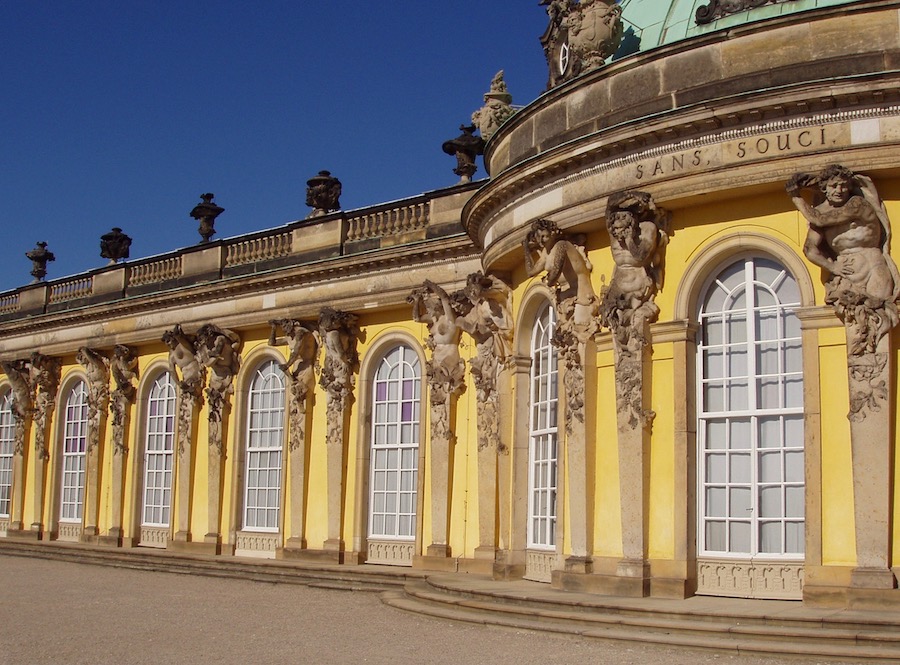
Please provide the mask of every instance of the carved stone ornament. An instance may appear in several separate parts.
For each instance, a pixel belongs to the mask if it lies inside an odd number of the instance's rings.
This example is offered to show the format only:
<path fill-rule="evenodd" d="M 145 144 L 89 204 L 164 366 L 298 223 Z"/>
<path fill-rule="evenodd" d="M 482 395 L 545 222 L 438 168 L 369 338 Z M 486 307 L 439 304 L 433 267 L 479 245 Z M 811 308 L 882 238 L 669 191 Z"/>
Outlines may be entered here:
<path fill-rule="evenodd" d="M 657 320 L 659 311 L 654 299 L 664 283 L 665 253 L 669 237 L 670 213 L 657 207 L 648 193 L 637 191 L 626 191 L 610 195 L 606 213 L 606 223 L 615 267 L 609 285 L 603 288 L 600 310 L 601 323 L 612 331 L 616 355 L 617 410 L 627 416 L 624 420 L 631 429 L 640 425 L 649 428 L 655 414 L 642 406 L 644 349 L 649 345 L 649 324 Z"/>
<path fill-rule="evenodd" d="M 457 325 L 474 339 L 477 354 L 469 361 L 470 369 L 477 395 L 478 450 L 481 450 L 493 444 L 502 452 L 508 452 L 500 446 L 499 419 L 499 399 L 498 382 L 500 373 L 512 364 L 513 323 L 511 312 L 511 292 L 508 286 L 499 279 L 476 271 L 468 276 L 466 286 L 462 294 L 467 302 L 467 311 L 464 317 L 457 318 Z"/>
<path fill-rule="evenodd" d="M 202 238 L 201 243 L 207 243 L 216 232 L 214 226 L 216 219 L 225 209 L 213 203 L 214 193 L 206 193 L 201 195 L 201 203 L 196 205 L 190 212 L 190 216 L 199 222 L 199 226 L 198 231 Z"/>
<path fill-rule="evenodd" d="M 289 440 L 289 450 L 295 451 L 305 444 L 305 421 L 310 394 L 315 385 L 315 373 L 318 368 L 319 334 L 316 323 L 305 323 L 293 319 L 269 320 L 271 328 L 269 344 L 273 346 L 288 345 L 289 353 L 287 361 L 279 366 L 284 373 L 290 387 L 289 418 L 290 435 Z M 276 334 L 280 327 L 282 336 Z"/>
<path fill-rule="evenodd" d="M 313 208 L 308 218 L 320 216 L 340 209 L 339 199 L 342 192 L 342 185 L 339 179 L 333 177 L 329 171 L 323 170 L 307 181 L 306 205 Z"/>
<path fill-rule="evenodd" d="M 121 228 L 115 226 L 111 231 L 101 236 L 100 243 L 100 254 L 101 258 L 109 259 L 109 265 L 113 265 L 125 259 L 129 258 L 132 239 L 127 235 L 123 233 Z"/>
<path fill-rule="evenodd" d="M 115 387 L 111 396 L 109 407 L 112 416 L 113 446 L 115 455 L 123 455 L 128 452 L 125 443 L 125 429 L 128 410 L 136 395 L 136 389 L 132 382 L 136 378 L 138 361 L 132 349 L 123 345 L 118 345 L 114 348 L 110 363 L 110 369 Z"/>
<path fill-rule="evenodd" d="M 355 373 L 358 369 L 359 361 L 357 346 L 360 333 L 357 315 L 327 307 L 320 312 L 319 323 L 319 335 L 325 350 L 325 359 L 320 375 L 319 383 L 326 393 L 326 415 L 327 421 L 326 444 L 340 446 L 343 441 L 343 419 L 355 382 Z"/>
<path fill-rule="evenodd" d="M 636 191 L 614 193 L 609 199 L 606 214 L 606 224 L 610 239 L 610 246 L 615 265 L 610 284 L 603 289 L 600 313 L 602 324 L 610 329 L 624 352 L 635 355 L 647 341 L 642 337 L 645 324 L 656 320 L 660 311 L 654 299 L 664 283 L 665 251 L 668 243 L 669 213 L 657 207 L 648 193 Z"/>
<path fill-rule="evenodd" d="M 222 424 L 228 404 L 228 398 L 233 392 L 233 379 L 240 366 L 240 358 L 241 340 L 237 333 L 227 329 L 223 329 L 212 323 L 207 323 L 198 330 L 196 337 L 196 345 L 198 358 L 203 366 L 210 369 L 210 374 L 206 393 L 208 405 L 209 435 L 209 445 L 221 453 L 223 444 L 222 439 Z"/>
<path fill-rule="evenodd" d="M 21 456 L 24 452 L 25 444 L 25 433 L 34 413 L 34 390 L 31 384 L 27 361 L 20 359 L 12 361 L 5 361 L 0 364 L 11 386 L 12 396 L 11 410 L 15 428 L 15 434 L 14 453 Z"/>
<path fill-rule="evenodd" d="M 515 111 L 512 106 L 512 97 L 509 93 L 504 78 L 504 73 L 502 69 L 494 77 L 491 82 L 490 91 L 484 94 L 484 106 L 472 114 L 472 124 L 477 127 L 484 141 L 488 141 L 506 120 L 513 115 Z"/>
<path fill-rule="evenodd" d="M 99 351 L 85 346 L 80 348 L 76 355 L 76 359 L 85 369 L 88 379 L 88 391 L 87 400 L 88 404 L 87 453 L 97 448 L 99 444 L 101 416 L 106 410 L 110 394 L 109 389 L 109 370 L 110 362 L 109 358 Z"/>
<path fill-rule="evenodd" d="M 795 205 L 808 222 L 808 232 L 804 247 L 806 257 L 825 271 L 825 301 L 832 306 L 846 327 L 851 401 L 849 417 L 852 422 L 864 419 L 867 411 L 878 411 L 886 394 L 886 368 L 889 361 L 881 342 L 900 321 L 896 302 L 900 294 L 900 274 L 890 254 L 891 227 L 887 212 L 871 179 L 839 165 L 832 165 L 817 173 L 799 173 L 790 178 L 786 188 Z M 811 193 L 811 202 L 804 198 L 803 190 Z"/>
<path fill-rule="evenodd" d="M 205 371 L 199 360 L 195 338 L 186 334 L 177 323 L 172 330 L 166 331 L 161 339 L 169 348 L 169 366 L 178 386 L 180 399 L 178 405 L 177 448 L 179 454 L 185 453 L 190 443 L 192 421 L 195 410 L 201 403 L 203 386 L 205 378 Z"/>
<path fill-rule="evenodd" d="M 790 2 L 795 0 L 710 0 L 709 4 L 699 6 L 696 11 L 695 16 L 695 20 L 697 24 L 708 24 L 715 20 L 728 15 L 760 7 L 769 4 L 779 4 L 785 2 Z"/>
<path fill-rule="evenodd" d="M 33 418 L 35 426 L 35 452 L 39 459 L 48 460 L 49 456 L 46 444 L 47 426 L 47 417 L 51 414 L 56 403 L 57 392 L 61 375 L 61 363 L 59 359 L 46 356 L 38 352 L 33 352 L 27 362 L 30 384 L 35 397 Z"/>
<path fill-rule="evenodd" d="M 543 281 L 553 289 L 555 307 L 557 314 L 557 325 L 552 342 L 559 350 L 566 369 L 564 381 L 566 403 L 565 418 L 567 432 L 572 433 L 576 421 L 584 423 L 584 346 L 599 332 L 599 301 L 591 283 L 592 264 L 587 257 L 584 247 L 584 235 L 565 235 L 552 220 L 537 219 L 523 242 L 526 272 L 531 277 L 546 271 Z"/>
<path fill-rule="evenodd" d="M 546 7 L 550 22 L 541 40 L 549 68 L 548 90 L 581 74 L 601 67 L 606 59 L 615 53 L 621 42 L 624 28 L 621 19 L 622 10 L 615 0 L 584 0 L 580 2 L 573 0 L 541 0 L 540 5 Z"/>
<path fill-rule="evenodd" d="M 36 242 L 35 248 L 24 254 L 32 263 L 32 270 L 30 274 L 33 276 L 33 283 L 37 283 L 43 281 L 47 273 L 47 263 L 55 260 L 55 255 L 47 249 L 47 243 L 43 241 Z"/>
<path fill-rule="evenodd" d="M 477 170 L 476 157 L 483 154 L 485 139 L 474 135 L 476 128 L 474 124 L 468 126 L 460 124 L 461 135 L 442 144 L 442 149 L 446 154 L 457 157 L 457 167 L 452 171 L 460 177 L 460 184 L 471 182 L 472 177 Z"/>

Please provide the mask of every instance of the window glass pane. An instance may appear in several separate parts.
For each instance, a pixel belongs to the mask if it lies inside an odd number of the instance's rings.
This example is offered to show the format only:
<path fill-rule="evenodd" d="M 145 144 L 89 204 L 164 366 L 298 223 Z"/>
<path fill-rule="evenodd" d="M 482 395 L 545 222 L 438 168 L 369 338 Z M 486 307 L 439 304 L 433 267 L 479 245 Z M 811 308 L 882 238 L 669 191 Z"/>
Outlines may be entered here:
<path fill-rule="evenodd" d="M 702 298 L 703 310 L 699 313 L 701 345 L 698 352 L 699 438 L 698 472 L 702 490 L 698 499 L 702 506 L 698 533 L 703 534 L 702 551 L 712 553 L 730 553 L 744 558 L 760 554 L 796 559 L 803 549 L 804 471 L 802 356 L 799 323 L 793 310 L 799 303 L 799 290 L 793 277 L 779 263 L 760 256 L 737 260 L 721 271 Z"/>

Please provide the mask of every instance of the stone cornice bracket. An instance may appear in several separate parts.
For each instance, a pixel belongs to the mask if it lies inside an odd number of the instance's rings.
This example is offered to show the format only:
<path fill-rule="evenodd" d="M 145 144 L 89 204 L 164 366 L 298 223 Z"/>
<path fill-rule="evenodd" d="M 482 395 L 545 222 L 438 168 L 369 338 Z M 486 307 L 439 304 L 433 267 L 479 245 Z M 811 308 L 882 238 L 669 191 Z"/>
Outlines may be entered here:
<path fill-rule="evenodd" d="M 695 16 L 695 22 L 700 25 L 707 24 L 725 16 L 760 7 L 769 4 L 779 4 L 785 2 L 790 2 L 795 0 L 710 0 L 709 4 L 699 6 L 696 11 Z"/>
<path fill-rule="evenodd" d="M 76 355 L 76 359 L 85 369 L 88 379 L 88 430 L 87 453 L 89 454 L 99 446 L 100 426 L 101 418 L 107 407 L 109 400 L 110 359 L 100 351 L 84 346 L 79 349 Z"/>

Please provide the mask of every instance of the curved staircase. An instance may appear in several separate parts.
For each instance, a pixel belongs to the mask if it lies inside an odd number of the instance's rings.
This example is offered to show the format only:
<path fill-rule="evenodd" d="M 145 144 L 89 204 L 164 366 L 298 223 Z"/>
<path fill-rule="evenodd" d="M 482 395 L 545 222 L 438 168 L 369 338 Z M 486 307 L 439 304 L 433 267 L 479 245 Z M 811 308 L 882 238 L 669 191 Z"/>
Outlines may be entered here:
<path fill-rule="evenodd" d="M 383 602 L 393 607 L 439 618 L 574 635 L 592 638 L 710 649 L 733 653 L 824 658 L 855 662 L 900 662 L 900 616 L 866 611 L 810 609 L 798 602 L 696 597 L 683 600 L 614 598 L 552 589 L 546 585 L 522 581 L 498 582 L 469 575 L 446 575 L 408 581 L 403 590 L 390 590 L 382 593 Z"/>

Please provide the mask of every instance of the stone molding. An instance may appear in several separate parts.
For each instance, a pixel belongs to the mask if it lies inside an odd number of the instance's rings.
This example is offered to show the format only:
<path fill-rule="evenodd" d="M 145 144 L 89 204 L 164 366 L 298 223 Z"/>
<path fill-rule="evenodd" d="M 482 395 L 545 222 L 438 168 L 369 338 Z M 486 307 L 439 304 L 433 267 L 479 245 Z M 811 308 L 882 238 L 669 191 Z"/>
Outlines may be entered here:
<path fill-rule="evenodd" d="M 279 533 L 259 533 L 239 531 L 235 536 L 235 556 L 263 556 L 269 558 L 274 558 L 276 554 L 276 549 L 281 545 L 281 538 Z"/>
<path fill-rule="evenodd" d="M 140 526 L 139 546 L 143 546 L 161 548 L 166 548 L 170 532 L 169 527 L 158 527 Z"/>

